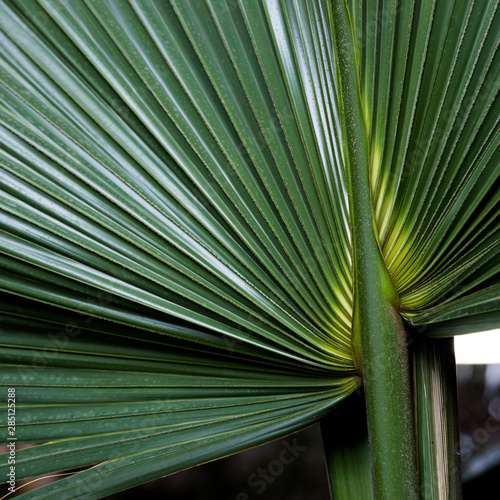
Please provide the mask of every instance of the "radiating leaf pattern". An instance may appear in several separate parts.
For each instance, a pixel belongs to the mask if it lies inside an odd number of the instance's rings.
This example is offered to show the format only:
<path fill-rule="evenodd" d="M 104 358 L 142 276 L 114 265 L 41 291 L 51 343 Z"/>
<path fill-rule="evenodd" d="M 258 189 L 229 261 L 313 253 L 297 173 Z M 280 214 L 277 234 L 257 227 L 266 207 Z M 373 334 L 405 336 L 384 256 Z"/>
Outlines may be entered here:
<path fill-rule="evenodd" d="M 500 54 L 498 50 L 500 30 L 500 14 L 497 1 L 477 2 L 440 2 L 424 0 L 420 2 L 372 2 L 363 13 L 353 9 L 359 50 L 361 88 L 371 149 L 371 167 L 375 212 L 385 259 L 400 294 L 404 316 L 414 323 L 423 324 L 498 309 L 500 294 L 498 279 L 499 263 L 499 120 L 500 102 L 498 98 Z M 455 306 L 456 299 L 468 302 L 467 310 Z M 483 294 L 485 283 L 491 284 L 488 294 Z"/>
<path fill-rule="evenodd" d="M 330 4 L 317 0 L 204 1 L 110 0 L 4 0 L 0 1 L 0 130 L 2 343 L 2 386 L 17 386 L 19 402 L 18 433 L 23 442 L 49 443 L 18 452 L 18 469 L 25 477 L 103 463 L 24 496 L 28 498 L 95 498 L 276 438 L 314 422 L 360 385 L 351 356 L 353 285 L 349 191 L 342 139 L 347 116 L 339 103 L 335 49 L 330 32 Z M 448 334 L 459 317 L 498 326 L 500 304 L 499 251 L 499 11 L 497 2 L 423 1 L 347 2 L 357 49 L 359 88 L 368 139 L 374 212 L 383 254 L 401 299 L 403 318 L 437 335 Z"/>

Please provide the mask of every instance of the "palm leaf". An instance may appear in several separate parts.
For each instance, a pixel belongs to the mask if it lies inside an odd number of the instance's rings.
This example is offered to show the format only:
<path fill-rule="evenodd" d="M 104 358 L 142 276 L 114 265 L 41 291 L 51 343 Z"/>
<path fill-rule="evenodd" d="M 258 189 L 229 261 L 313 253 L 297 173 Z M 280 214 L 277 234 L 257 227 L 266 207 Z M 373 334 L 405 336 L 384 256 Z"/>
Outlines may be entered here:
<path fill-rule="evenodd" d="M 53 309 L 43 319 L 35 320 L 37 305 L 27 301 L 22 307 L 11 307 L 10 314 L 2 317 L 2 382 L 16 387 L 16 397 L 19 402 L 16 429 L 19 443 L 47 443 L 17 451 L 16 464 L 19 479 L 60 470 L 70 470 L 104 462 L 98 466 L 68 477 L 44 489 L 44 498 L 59 498 L 63 495 L 80 495 L 83 487 L 89 497 L 97 498 L 156 477 L 225 455 L 293 431 L 318 419 L 356 387 L 353 377 L 331 378 L 328 374 L 315 376 L 285 368 L 279 369 L 242 359 L 235 360 L 219 352 L 190 350 L 168 341 L 166 337 L 123 327 L 117 328 L 108 322 L 93 320 L 90 325 L 94 331 L 84 330 L 77 326 L 78 315 L 69 331 L 67 323 L 56 324 L 65 317 Z M 112 480 L 101 480 L 112 475 Z"/>
<path fill-rule="evenodd" d="M 446 336 L 500 324 L 498 173 L 499 116 L 498 35 L 500 24 L 498 2 L 411 2 L 233 1 L 207 2 L 2 0 L 0 4 L 0 186 L 1 192 L 2 386 L 18 388 L 20 440 L 40 445 L 18 452 L 18 478 L 100 464 L 24 496 L 40 498 L 95 498 L 274 439 L 317 421 L 359 387 L 358 320 L 383 341 L 373 309 L 357 313 L 371 284 L 381 288 L 377 311 L 390 301 L 406 321 L 429 335 Z M 407 363 L 387 358 L 385 379 L 378 354 L 374 374 L 391 389 L 394 365 L 409 377 Z M 423 349 L 421 387 L 435 358 L 427 362 Z M 364 272 L 381 273 L 363 289 Z M 369 236 L 368 250 L 359 244 L 362 233 Z"/>
<path fill-rule="evenodd" d="M 413 325 L 454 318 L 498 309 L 498 304 L 484 308 L 483 283 L 498 275 L 498 211 L 494 208 L 498 203 L 498 98 L 498 37 L 499 15 L 497 2 L 423 2 L 406 15 L 420 18 L 422 33 L 401 34 L 408 40 L 407 53 L 414 56 L 404 65 L 386 68 L 384 38 L 377 42 L 380 49 L 372 61 L 372 54 L 364 53 L 360 56 L 366 60 L 366 78 L 379 86 L 378 93 L 387 92 L 387 85 L 381 85 L 393 70 L 394 94 L 389 96 L 390 105 L 384 95 L 373 97 L 375 109 L 388 109 L 387 122 L 395 124 L 396 130 L 373 125 L 371 132 L 373 147 L 377 154 L 372 157 L 372 169 L 377 220 L 386 263 L 400 295 L 404 315 Z M 442 315 L 430 320 L 429 309 L 438 307 Z M 394 44 L 400 35 L 394 32 L 387 45 L 395 50 Z M 497 279 L 491 282 L 490 293 L 499 292 Z M 396 141 L 387 133 L 385 138 L 379 129 L 396 134 Z M 383 11 L 379 15 L 390 18 L 395 14 Z M 405 22 L 399 21 L 399 29 L 406 30 Z M 466 297 L 467 307 L 458 305 Z"/>

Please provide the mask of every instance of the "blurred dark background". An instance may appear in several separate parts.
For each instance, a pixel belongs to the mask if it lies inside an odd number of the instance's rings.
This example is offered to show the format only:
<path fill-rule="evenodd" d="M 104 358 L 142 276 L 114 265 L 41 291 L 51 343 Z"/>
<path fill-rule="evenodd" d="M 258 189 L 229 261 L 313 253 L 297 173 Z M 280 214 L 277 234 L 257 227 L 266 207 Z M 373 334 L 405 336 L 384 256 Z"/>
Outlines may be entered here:
<path fill-rule="evenodd" d="M 160 479 L 108 497 L 107 500 L 130 500 L 138 498 L 165 500 L 330 500 L 319 425 L 315 425 L 293 435 L 241 453 Z M 463 500 L 481 500 L 498 499 L 498 481 L 500 477 L 500 364 L 488 365 L 458 365 L 457 370 L 463 485 Z M 296 446 L 296 456 L 292 464 L 282 464 L 279 460 L 280 454 L 285 446 Z M 0 498 L 8 492 L 3 484 L 0 490 Z"/>
<path fill-rule="evenodd" d="M 499 499 L 498 487 L 500 475 L 500 363 L 489 365 L 457 365 L 457 375 L 459 402 L 459 411 L 462 466 L 463 494 L 463 500 L 490 499 Z"/>

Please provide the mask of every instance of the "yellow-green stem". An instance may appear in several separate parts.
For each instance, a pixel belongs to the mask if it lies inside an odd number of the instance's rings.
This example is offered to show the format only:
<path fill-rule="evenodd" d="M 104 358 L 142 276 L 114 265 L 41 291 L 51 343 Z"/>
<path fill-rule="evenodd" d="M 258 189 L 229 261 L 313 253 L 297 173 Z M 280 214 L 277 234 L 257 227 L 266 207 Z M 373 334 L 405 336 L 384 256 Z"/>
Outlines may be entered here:
<path fill-rule="evenodd" d="M 343 115 L 344 155 L 348 174 L 354 272 L 354 355 L 364 379 L 375 498 L 380 499 L 415 499 L 418 495 L 415 440 L 408 353 L 406 335 L 398 310 L 398 297 L 379 249 L 373 215 L 368 166 L 369 151 L 362 111 L 354 44 L 348 9 L 343 0 L 331 2 L 330 18 L 336 51 L 341 106 Z"/>

